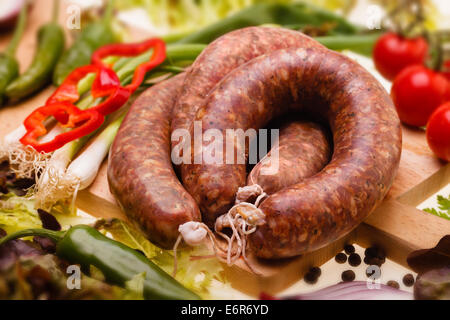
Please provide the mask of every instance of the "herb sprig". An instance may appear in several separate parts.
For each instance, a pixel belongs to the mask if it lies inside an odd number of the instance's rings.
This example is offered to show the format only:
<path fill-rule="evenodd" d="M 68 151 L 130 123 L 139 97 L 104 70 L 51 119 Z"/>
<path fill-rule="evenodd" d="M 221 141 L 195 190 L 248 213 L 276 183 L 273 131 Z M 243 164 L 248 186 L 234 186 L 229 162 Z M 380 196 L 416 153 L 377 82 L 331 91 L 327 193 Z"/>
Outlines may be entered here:
<path fill-rule="evenodd" d="M 423 211 L 430 213 L 445 219 L 450 220 L 450 194 L 446 199 L 443 195 L 438 195 L 437 198 L 438 203 L 438 207 L 439 211 L 434 208 L 425 208 Z"/>

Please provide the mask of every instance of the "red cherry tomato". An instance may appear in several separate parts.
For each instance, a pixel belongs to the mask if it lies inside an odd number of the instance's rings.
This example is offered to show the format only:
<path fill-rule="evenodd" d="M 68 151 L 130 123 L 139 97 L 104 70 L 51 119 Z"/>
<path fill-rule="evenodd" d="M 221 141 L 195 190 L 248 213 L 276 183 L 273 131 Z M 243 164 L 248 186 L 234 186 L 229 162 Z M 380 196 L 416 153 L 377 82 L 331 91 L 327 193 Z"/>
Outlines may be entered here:
<path fill-rule="evenodd" d="M 428 144 L 433 152 L 440 158 L 446 161 L 450 161 L 450 102 L 439 107 L 431 116 L 427 125 L 427 129 L 426 133 Z"/>
<path fill-rule="evenodd" d="M 444 62 L 444 71 L 442 73 L 450 82 L 450 60 Z"/>
<path fill-rule="evenodd" d="M 423 37 L 411 38 L 406 38 L 394 33 L 386 33 L 378 39 L 375 45 L 373 55 L 375 65 L 378 71 L 388 80 L 392 80 L 407 66 L 418 64 L 423 64 L 428 54 L 428 44 Z"/>
<path fill-rule="evenodd" d="M 430 116 L 437 107 L 446 102 L 447 95 L 449 88 L 449 83 L 446 78 L 442 75 L 421 65 L 416 65 L 405 68 L 395 79 L 392 88 L 391 95 L 401 121 L 409 125 L 416 126 L 425 126 Z"/>

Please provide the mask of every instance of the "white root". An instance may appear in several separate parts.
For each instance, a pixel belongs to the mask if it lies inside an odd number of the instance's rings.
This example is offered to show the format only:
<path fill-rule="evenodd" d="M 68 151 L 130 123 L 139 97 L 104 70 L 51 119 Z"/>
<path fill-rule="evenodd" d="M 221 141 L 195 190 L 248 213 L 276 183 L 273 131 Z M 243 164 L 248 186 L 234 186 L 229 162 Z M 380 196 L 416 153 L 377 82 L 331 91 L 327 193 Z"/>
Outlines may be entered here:
<path fill-rule="evenodd" d="M 18 142 L 14 143 L 3 144 L 0 148 L 0 160 L 6 160 L 9 162 L 11 170 L 14 172 L 17 177 L 22 178 L 36 178 L 45 170 L 48 161 L 51 155 L 50 154 L 40 153 L 36 151 L 31 147 L 25 146 Z"/>
<path fill-rule="evenodd" d="M 179 227 L 180 234 L 173 249 L 174 253 L 174 277 L 177 270 L 177 249 L 182 240 L 187 244 L 191 246 L 197 246 L 205 242 L 208 236 L 214 250 L 216 257 L 225 262 L 230 266 L 234 264 L 242 257 L 249 268 L 254 272 L 254 270 L 248 260 L 246 254 L 247 236 L 256 231 L 257 227 L 264 222 L 265 215 L 258 207 L 260 203 L 267 195 L 259 185 L 255 185 L 239 188 L 236 198 L 236 204 L 228 212 L 217 219 L 215 225 L 215 233 L 227 241 L 227 248 L 222 248 L 218 243 L 216 236 L 204 223 L 198 222 L 187 222 Z M 231 238 L 221 231 L 227 228 L 231 228 L 232 232 Z M 252 197 L 257 197 L 254 204 L 245 201 Z"/>
<path fill-rule="evenodd" d="M 42 180 L 39 181 L 36 195 L 37 201 L 41 207 L 49 207 L 61 200 L 65 200 L 72 197 L 72 208 L 75 208 L 75 202 L 76 196 L 79 190 L 83 190 L 91 185 L 97 176 L 100 167 L 109 152 L 110 147 L 124 117 L 124 113 L 111 123 L 98 135 L 92 141 L 72 162 L 74 154 L 76 154 L 76 145 L 71 143 L 56 151 L 50 162 L 49 167 Z"/>
<path fill-rule="evenodd" d="M 45 172 L 36 183 L 35 196 L 36 206 L 45 210 L 49 210 L 56 203 L 61 200 L 65 200 L 71 197 L 73 198 L 76 194 L 79 188 L 79 180 L 75 177 L 66 174 L 66 170 L 61 170 L 61 167 L 48 166 Z M 75 201 L 72 198 L 72 209 Z"/>
<path fill-rule="evenodd" d="M 16 175 L 17 177 L 24 178 L 36 178 L 43 173 L 51 156 L 51 153 L 39 153 L 31 147 L 22 145 L 19 140 L 25 135 L 27 131 L 23 124 L 4 137 L 0 149 L 0 160 L 8 160 L 12 170 Z M 47 136 L 43 138 L 44 141 L 52 139 L 59 131 L 59 127 L 54 127 Z M 50 119 L 45 122 L 45 126 L 48 127 L 54 125 L 54 120 Z"/>
<path fill-rule="evenodd" d="M 211 230 L 203 223 L 194 221 L 190 221 L 182 225 L 180 225 L 178 230 L 180 233 L 175 244 L 173 248 L 174 256 L 174 265 L 173 276 L 175 277 L 177 270 L 177 249 L 183 239 L 189 246 L 197 246 L 203 244 L 208 236 L 213 246 L 215 252 L 219 251 L 215 237 Z"/>

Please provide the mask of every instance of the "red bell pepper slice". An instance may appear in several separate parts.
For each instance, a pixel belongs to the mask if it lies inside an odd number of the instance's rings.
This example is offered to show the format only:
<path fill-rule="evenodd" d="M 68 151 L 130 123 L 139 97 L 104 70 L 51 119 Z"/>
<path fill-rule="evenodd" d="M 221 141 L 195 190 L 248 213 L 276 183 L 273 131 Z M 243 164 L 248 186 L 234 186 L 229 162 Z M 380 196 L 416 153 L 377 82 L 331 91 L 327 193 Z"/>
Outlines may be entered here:
<path fill-rule="evenodd" d="M 57 89 L 48 99 L 46 102 L 47 105 L 52 103 L 67 102 L 72 103 L 76 102 L 79 98 L 78 88 L 78 84 L 84 77 L 90 73 L 99 73 L 99 67 L 92 65 L 87 65 L 76 69 L 69 74 L 61 85 Z"/>
<path fill-rule="evenodd" d="M 104 116 L 96 111 L 90 110 L 82 111 L 70 103 L 62 103 L 50 104 L 37 109 L 24 120 L 24 125 L 28 132 L 19 140 L 23 145 L 29 145 L 39 152 L 51 152 L 62 147 L 67 143 L 91 133 L 100 127 L 104 121 Z M 48 142 L 41 142 L 37 139 L 48 133 L 43 121 L 50 116 L 53 116 L 62 123 L 64 127 L 69 127 L 74 129 L 58 135 Z"/>
<path fill-rule="evenodd" d="M 105 66 L 102 60 L 107 57 L 117 55 L 130 57 L 139 55 L 153 48 L 153 52 L 149 61 L 138 66 L 135 71 L 131 84 L 124 87 L 132 93 L 140 86 L 144 79 L 146 73 L 164 62 L 166 58 L 166 46 L 163 40 L 157 38 L 153 38 L 140 43 L 126 44 L 113 44 L 104 46 L 95 51 L 91 59 L 92 64 L 100 66 Z"/>
<path fill-rule="evenodd" d="M 89 65 L 75 69 L 68 77 L 67 77 L 63 83 L 53 94 L 47 101 L 46 104 L 49 104 L 63 102 L 73 103 L 79 100 L 78 83 L 88 74 L 93 73 L 97 74 L 92 86 L 91 91 L 92 96 L 95 98 L 109 96 L 105 101 L 90 109 L 95 110 L 105 115 L 112 113 L 119 109 L 128 99 L 130 95 L 128 91 L 120 85 L 120 81 L 116 73 L 111 69 L 105 66 Z"/>

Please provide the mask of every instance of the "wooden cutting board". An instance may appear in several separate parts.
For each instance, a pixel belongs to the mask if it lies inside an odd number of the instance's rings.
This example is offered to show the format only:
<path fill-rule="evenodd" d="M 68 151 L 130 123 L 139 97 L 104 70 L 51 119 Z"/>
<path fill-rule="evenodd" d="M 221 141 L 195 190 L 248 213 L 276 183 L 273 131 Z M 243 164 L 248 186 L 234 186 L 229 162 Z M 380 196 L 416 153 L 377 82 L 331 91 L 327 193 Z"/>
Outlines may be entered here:
<path fill-rule="evenodd" d="M 308 255 L 293 259 L 258 264 L 259 275 L 250 274 L 247 270 L 235 267 L 226 269 L 227 275 L 235 287 L 249 293 L 254 294 L 262 290 L 272 293 L 276 293 L 299 279 L 311 265 L 321 265 L 341 250 L 344 243 L 357 242 L 367 246 L 373 243 L 382 243 L 390 257 L 405 265 L 405 256 L 411 251 L 420 248 L 433 247 L 442 236 L 450 233 L 450 222 L 419 210 L 414 207 L 450 183 L 450 165 L 438 160 L 428 148 L 423 130 L 403 126 L 403 149 L 399 172 L 389 193 L 382 205 L 357 229 L 339 241 Z M 116 218 L 126 219 L 110 193 L 106 177 L 106 165 L 104 163 L 96 180 L 90 188 L 79 193 L 76 205 L 83 211 L 100 218 Z M 36 33 L 39 26 L 49 20 L 51 12 L 48 8 L 49 0 L 36 0 L 26 32 L 20 44 L 17 55 L 22 71 L 30 64 L 36 44 Z M 15 129 L 32 110 L 42 105 L 55 88 L 48 87 L 37 95 L 18 105 L 3 107 L 0 111 L 0 138 Z M 0 52 L 7 44 L 11 35 L 0 35 Z M 64 25 L 67 18 L 66 7 L 61 7 L 60 22 Z M 138 38 L 149 36 L 141 32 L 135 32 Z M 246 278 L 245 285 L 242 285 L 242 277 Z"/>

